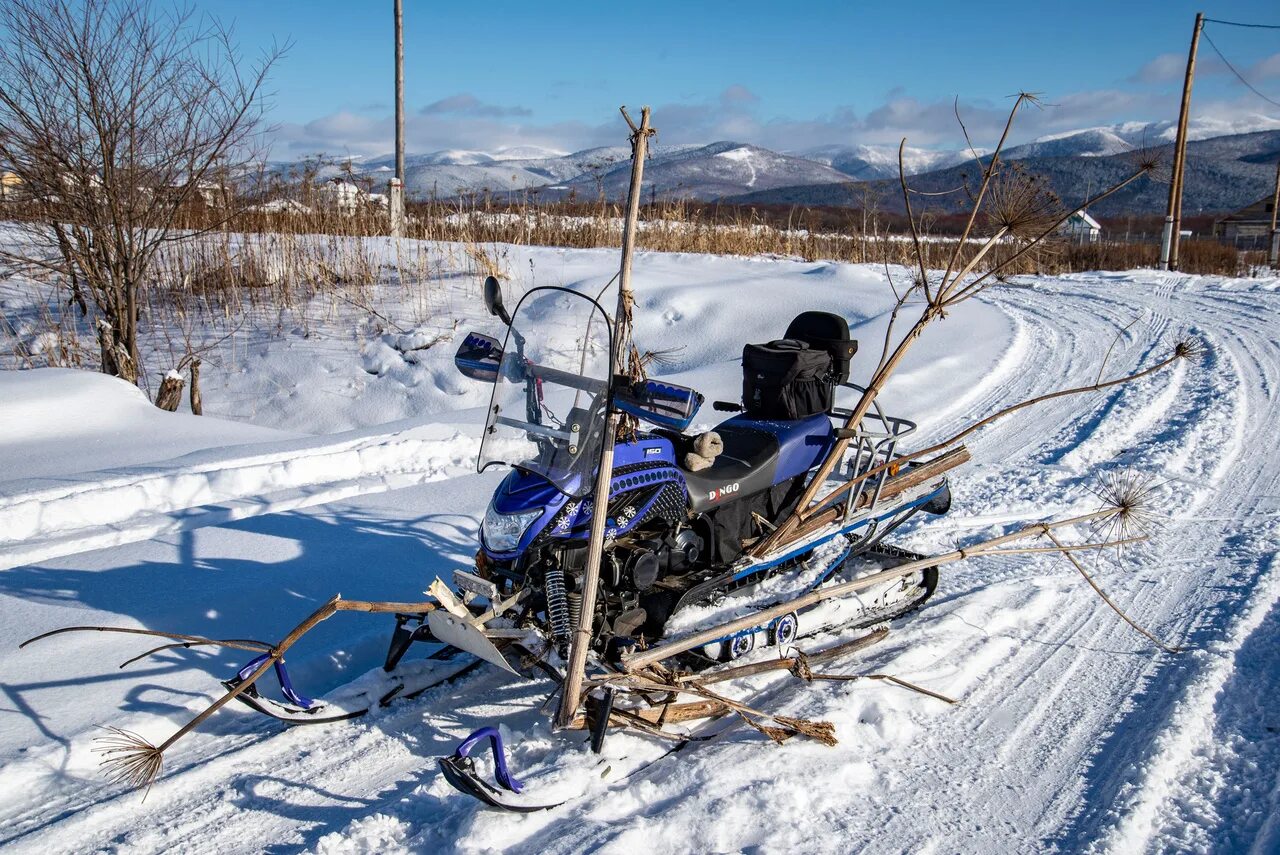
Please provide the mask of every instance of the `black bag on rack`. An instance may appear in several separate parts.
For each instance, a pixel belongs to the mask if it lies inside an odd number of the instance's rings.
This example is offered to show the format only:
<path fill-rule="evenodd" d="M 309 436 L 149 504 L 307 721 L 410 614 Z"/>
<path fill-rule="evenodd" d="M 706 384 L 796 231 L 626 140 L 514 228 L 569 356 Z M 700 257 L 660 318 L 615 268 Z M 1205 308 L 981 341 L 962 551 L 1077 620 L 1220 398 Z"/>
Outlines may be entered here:
<path fill-rule="evenodd" d="M 829 351 L 813 349 L 805 342 L 793 339 L 781 339 L 764 344 L 747 344 L 743 351 L 743 404 L 747 415 L 756 419 L 798 420 L 829 411 L 833 402 L 833 382 L 832 359 Z"/>

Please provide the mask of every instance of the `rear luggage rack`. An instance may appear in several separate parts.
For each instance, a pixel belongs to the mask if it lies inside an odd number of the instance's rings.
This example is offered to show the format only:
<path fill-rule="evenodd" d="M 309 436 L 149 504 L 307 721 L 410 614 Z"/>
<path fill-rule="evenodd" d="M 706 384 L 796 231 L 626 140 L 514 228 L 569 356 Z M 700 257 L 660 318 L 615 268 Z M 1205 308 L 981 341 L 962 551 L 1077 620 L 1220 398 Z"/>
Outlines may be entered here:
<path fill-rule="evenodd" d="M 910 420 L 888 416 L 883 412 L 878 400 L 872 400 L 872 410 L 863 416 L 857 429 L 840 428 L 835 431 L 836 437 L 851 440 L 845 455 L 849 465 L 849 481 L 856 481 L 855 487 L 849 491 L 845 501 L 844 519 L 848 519 L 853 510 L 859 507 L 863 493 L 869 494 L 868 508 L 874 508 L 879 499 L 885 481 L 897 473 L 893 467 L 884 465 L 892 462 L 898 440 L 914 432 L 918 426 Z M 848 420 L 854 413 L 846 408 L 832 407 L 828 414 L 836 418 Z M 864 394 L 867 390 L 856 384 L 845 382 L 839 386 Z M 860 477 L 880 466 L 886 467 L 873 478 Z"/>

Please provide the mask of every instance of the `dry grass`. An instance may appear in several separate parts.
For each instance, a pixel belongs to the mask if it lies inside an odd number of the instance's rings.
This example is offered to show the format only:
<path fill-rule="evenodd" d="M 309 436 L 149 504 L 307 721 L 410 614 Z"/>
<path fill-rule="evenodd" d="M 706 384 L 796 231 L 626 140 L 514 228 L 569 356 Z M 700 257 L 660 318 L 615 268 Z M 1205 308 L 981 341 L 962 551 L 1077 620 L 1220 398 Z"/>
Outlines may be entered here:
<path fill-rule="evenodd" d="M 1159 244 L 1152 242 L 1132 242 L 1104 240 L 1095 243 L 1075 244 L 1064 247 L 1056 264 L 1048 272 L 1076 272 L 1092 270 L 1125 270 L 1156 267 L 1159 260 Z M 1183 239 L 1180 245 L 1179 268 L 1182 272 L 1207 275 L 1246 276 L 1256 275 L 1265 264 L 1265 253 L 1261 251 L 1246 251 L 1205 238 Z"/>
<path fill-rule="evenodd" d="M 402 331 L 441 320 L 453 310 L 445 293 L 426 284 L 450 274 L 509 276 L 511 246 L 527 245 L 609 249 L 621 245 L 621 207 L 604 200 L 545 203 L 532 194 L 510 202 L 480 193 L 460 200 L 412 203 L 407 236 L 424 242 L 385 244 L 386 209 L 366 204 L 345 212 L 325 203 L 306 183 L 271 188 L 269 199 L 288 201 L 283 210 L 250 209 L 230 217 L 223 212 L 201 208 L 186 211 L 183 226 L 202 235 L 165 248 L 146 294 L 151 347 L 167 356 L 146 366 L 151 375 L 161 374 L 240 327 L 311 332 L 317 322 L 356 308 L 381 328 Z M 639 244 L 644 250 L 916 266 L 912 243 L 893 214 L 844 209 L 756 208 L 673 201 L 644 206 Z M 99 357 L 91 326 L 53 281 L 32 283 L 51 294 L 43 309 L 0 320 L 0 355 L 8 365 L 93 366 Z M 1008 272 L 1026 275 L 1155 267 L 1159 247 L 1155 243 L 1107 240 L 1089 244 L 1051 243 L 1017 260 Z M 1252 276 L 1263 267 L 1262 252 L 1242 252 L 1212 240 L 1194 239 L 1182 243 L 1182 270 L 1193 273 Z M 927 214 L 919 218 L 925 267 L 936 270 L 946 266 L 956 245 L 953 221 Z M 983 265 L 997 266 L 1018 248 L 1008 240 L 993 247 Z M 961 251 L 961 266 L 980 249 L 983 237 L 977 234 Z M 10 202 L 3 217 L 18 220 L 33 214 Z"/>

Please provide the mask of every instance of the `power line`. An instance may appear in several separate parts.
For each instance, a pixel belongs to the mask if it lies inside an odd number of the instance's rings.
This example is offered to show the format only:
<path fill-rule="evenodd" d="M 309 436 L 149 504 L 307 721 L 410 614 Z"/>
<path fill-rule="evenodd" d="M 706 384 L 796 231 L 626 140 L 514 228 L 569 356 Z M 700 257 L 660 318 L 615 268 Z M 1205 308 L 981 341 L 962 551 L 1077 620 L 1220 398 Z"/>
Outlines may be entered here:
<path fill-rule="evenodd" d="M 1204 37 L 1221 60 L 1240 82 L 1256 95 L 1276 107 L 1280 107 L 1280 103 L 1274 100 L 1261 92 L 1248 81 L 1241 74 L 1226 58 L 1213 41 L 1207 32 L 1203 32 Z M 1248 25 L 1251 26 L 1264 26 L 1262 25 Z"/>
<path fill-rule="evenodd" d="M 1280 25 L 1274 25 L 1250 23 L 1245 23 L 1205 18 L 1206 23 L 1211 22 L 1231 26 L 1250 28 L 1271 29 L 1280 30 Z"/>

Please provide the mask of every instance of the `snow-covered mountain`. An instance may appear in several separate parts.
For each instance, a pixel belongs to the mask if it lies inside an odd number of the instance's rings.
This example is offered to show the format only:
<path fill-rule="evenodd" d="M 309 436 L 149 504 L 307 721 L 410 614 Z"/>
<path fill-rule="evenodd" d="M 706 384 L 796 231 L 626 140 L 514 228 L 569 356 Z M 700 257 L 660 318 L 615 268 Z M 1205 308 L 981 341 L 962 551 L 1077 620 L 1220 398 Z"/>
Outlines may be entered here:
<path fill-rule="evenodd" d="M 752 201 L 767 201 L 769 191 L 825 187 L 896 177 L 898 169 L 897 146 L 829 145 L 782 153 L 738 141 L 722 141 L 709 144 L 654 145 L 646 172 L 646 192 L 660 198 L 718 199 L 759 194 Z M 532 146 L 517 146 L 488 151 L 453 149 L 406 156 L 406 184 L 410 198 L 447 198 L 470 192 L 506 193 L 539 188 L 547 198 L 570 193 L 592 197 L 602 190 L 612 199 L 624 197 L 628 183 L 628 146 L 599 147 L 568 153 Z M 1066 168 L 1061 160 L 1111 157 L 1146 147 L 1171 144 L 1177 129 L 1172 121 L 1148 123 L 1132 122 L 1049 134 L 1006 149 L 1007 160 L 1054 161 L 1059 172 Z M 1231 121 L 1195 120 L 1189 126 L 1190 140 L 1227 140 L 1254 132 L 1280 129 L 1280 119 L 1258 115 Z M 968 151 L 906 148 L 903 161 L 909 176 L 960 167 L 972 156 Z M 393 175 L 394 157 L 386 155 L 353 162 L 354 172 L 379 183 Z M 337 165 L 319 170 L 321 180 L 339 173 Z M 790 200 L 804 195 L 790 192 Z"/>
<path fill-rule="evenodd" d="M 797 155 L 831 167 L 851 177 L 861 180 L 870 180 L 898 175 L 898 151 L 896 146 L 851 145 L 827 145 L 797 152 Z M 903 164 L 908 174 L 915 174 L 954 166 L 966 160 L 970 155 L 962 151 L 945 151 L 908 147 L 903 151 Z"/>
<path fill-rule="evenodd" d="M 462 150 L 448 150 L 419 155 L 406 156 L 406 187 L 411 198 L 445 198 L 468 192 L 482 191 L 507 192 L 539 187 L 564 181 L 610 166 L 628 155 L 627 147 L 596 148 L 568 154 L 530 147 L 499 149 L 493 153 Z M 390 178 L 394 170 L 394 156 L 384 156 L 361 162 L 356 169 L 363 175 Z"/>
<path fill-rule="evenodd" d="M 1218 213 L 1235 210 L 1259 199 L 1273 187 L 1276 161 L 1280 156 L 1280 129 L 1194 140 L 1188 144 L 1184 214 Z M 1043 140 L 1011 152 L 1028 171 L 1041 177 L 1063 200 L 1082 200 L 1090 191 L 1121 181 L 1133 172 L 1136 161 L 1128 148 L 1107 155 L 1096 146 L 1119 138 L 1087 133 L 1060 140 Z M 885 209 L 901 213 L 902 203 L 896 176 L 852 186 L 848 183 L 804 184 L 729 197 L 726 202 L 755 205 L 843 206 L 859 207 L 869 191 Z M 1133 183 L 1090 209 L 1103 216 L 1161 213 L 1165 207 L 1168 185 L 1157 180 L 1145 180 Z M 961 185 L 974 174 L 971 163 L 914 175 L 911 182 L 914 189 L 939 194 Z M 1157 161 L 1170 163 L 1172 145 L 1167 143 L 1148 145 Z M 1061 155 L 1061 151 L 1076 150 L 1074 155 Z M 1080 145 L 1072 150 L 1071 138 Z"/>
<path fill-rule="evenodd" d="M 1058 133 L 1042 136 L 1028 143 L 1006 149 L 1007 159 L 1023 159 L 1037 157 L 1103 157 L 1174 142 L 1176 138 L 1176 121 L 1161 121 L 1148 123 L 1131 122 Z M 1257 115 L 1230 121 L 1211 119 L 1196 119 L 1188 122 L 1188 140 L 1195 141 L 1226 136 L 1280 129 L 1280 118 Z"/>
<path fill-rule="evenodd" d="M 466 150 L 449 150 L 406 156 L 406 185 L 411 198 L 447 197 L 475 191 L 509 192 L 541 187 L 550 193 L 594 195 L 602 188 L 612 198 L 625 194 L 629 176 L 629 147 L 598 147 L 567 154 L 527 148 L 500 150 L 492 153 Z M 784 186 L 849 181 L 852 175 L 815 160 L 781 153 L 739 142 L 725 141 L 704 145 L 654 145 L 646 171 L 646 187 L 657 196 L 708 199 Z M 387 180 L 394 172 L 394 156 L 382 156 L 352 163 L 355 173 L 377 181 Z"/>
<path fill-rule="evenodd" d="M 1057 157 L 1104 157 L 1173 142 L 1176 136 L 1176 121 L 1132 122 L 1055 133 L 1041 136 L 1029 142 L 1006 148 L 1004 157 L 1009 160 Z M 797 155 L 829 166 L 855 178 L 866 180 L 896 176 L 898 172 L 898 152 L 896 146 L 850 145 L 829 145 L 797 151 Z M 1193 141 L 1280 128 L 1280 118 L 1256 115 L 1232 121 L 1197 119 L 1188 123 L 1188 138 Z M 904 163 L 908 176 L 961 165 L 972 156 L 966 151 L 937 150 L 907 147 L 904 152 Z"/>
<path fill-rule="evenodd" d="M 661 198 L 717 199 L 734 193 L 773 189 L 777 187 L 849 181 L 850 176 L 827 165 L 798 156 L 783 154 L 741 142 L 722 141 L 703 146 L 670 147 L 655 150 L 645 169 L 645 191 Z M 625 195 L 629 180 L 630 169 L 625 152 L 621 160 L 598 177 L 606 193 L 615 198 Z M 582 191 L 597 188 L 597 176 L 583 175 L 563 184 L 566 189 Z"/>

